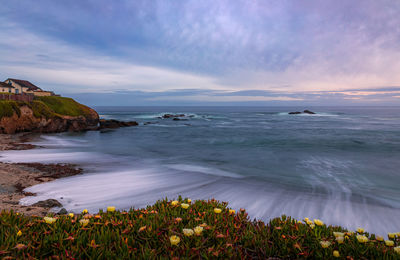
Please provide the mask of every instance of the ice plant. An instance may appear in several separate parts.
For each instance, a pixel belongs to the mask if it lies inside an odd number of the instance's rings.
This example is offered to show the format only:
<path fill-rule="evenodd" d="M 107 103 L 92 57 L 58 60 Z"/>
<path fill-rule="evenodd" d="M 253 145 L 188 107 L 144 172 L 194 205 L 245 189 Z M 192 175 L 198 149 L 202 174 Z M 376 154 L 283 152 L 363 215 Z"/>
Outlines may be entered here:
<path fill-rule="evenodd" d="M 356 237 L 358 241 L 358 242 L 363 243 L 364 243 L 368 242 L 368 238 L 366 236 L 362 235 L 357 235 Z"/>
<path fill-rule="evenodd" d="M 314 219 L 314 221 L 315 225 L 322 226 L 324 225 L 323 221 L 322 221 L 318 219 Z"/>
<path fill-rule="evenodd" d="M 185 209 L 189 208 L 189 204 L 183 203 L 182 202 L 181 206 L 184 210 Z"/>
<path fill-rule="evenodd" d="M 337 258 L 340 257 L 340 254 L 338 250 L 334 250 L 333 252 L 333 256 Z"/>
<path fill-rule="evenodd" d="M 394 239 L 396 235 L 396 233 L 388 233 L 388 237 L 391 239 Z"/>
<path fill-rule="evenodd" d="M 88 212 L 87 208 L 86 210 L 85 208 L 82 212 L 82 214 L 87 214 Z"/>
<path fill-rule="evenodd" d="M 175 200 L 170 203 L 172 204 L 170 205 L 175 206 L 179 204 L 179 202 Z"/>
<path fill-rule="evenodd" d="M 311 224 L 310 225 L 311 229 L 314 229 L 315 228 L 315 224 L 313 223 Z"/>
<path fill-rule="evenodd" d="M 146 226 L 143 226 L 139 228 L 139 232 L 141 232 L 145 230 L 146 228 Z"/>
<path fill-rule="evenodd" d="M 22 231 L 20 229 L 17 233 L 17 235 L 18 237 L 22 235 Z"/>
<path fill-rule="evenodd" d="M 219 208 L 214 208 L 214 212 L 217 214 L 221 213 L 223 211 Z"/>
<path fill-rule="evenodd" d="M 191 199 L 187 199 L 187 202 L 190 203 L 193 201 Z"/>
<path fill-rule="evenodd" d="M 390 240 L 385 240 L 385 242 L 386 246 L 390 246 L 388 247 L 394 246 L 394 241 Z"/>
<path fill-rule="evenodd" d="M 114 212 L 115 211 L 115 207 L 114 206 L 110 206 L 108 207 L 107 208 L 107 212 Z"/>
<path fill-rule="evenodd" d="M 344 241 L 344 237 L 343 236 L 339 236 L 335 238 L 337 239 L 335 240 L 339 243 L 337 244 L 342 244 Z"/>
<path fill-rule="evenodd" d="M 183 231 L 184 235 L 189 237 L 193 235 L 194 233 L 195 232 L 191 229 L 185 229 L 187 228 L 183 229 Z"/>
<path fill-rule="evenodd" d="M 69 213 L 68 216 L 72 218 L 74 217 L 74 213 Z"/>
<path fill-rule="evenodd" d="M 79 221 L 82 226 L 84 227 L 88 225 L 89 224 L 89 220 L 87 219 L 82 219 Z"/>
<path fill-rule="evenodd" d="M 178 217 L 174 219 L 176 220 L 175 221 L 179 223 L 180 222 L 182 221 L 182 218 Z"/>
<path fill-rule="evenodd" d="M 235 210 L 233 209 L 229 209 L 229 214 L 233 214 L 231 215 L 235 214 Z"/>
<path fill-rule="evenodd" d="M 363 228 L 359 228 L 358 227 L 357 232 L 361 234 L 364 233 L 364 229 Z"/>
<path fill-rule="evenodd" d="M 394 251 L 398 254 L 400 254 L 400 246 L 396 246 L 398 247 L 394 247 Z"/>
<path fill-rule="evenodd" d="M 385 240 L 384 239 L 382 236 L 376 236 L 376 240 L 381 242 Z"/>
<path fill-rule="evenodd" d="M 331 244 L 331 242 L 327 241 L 320 241 L 321 246 L 324 248 L 328 248 Z"/>
<path fill-rule="evenodd" d="M 44 217 L 45 222 L 48 224 L 54 224 L 52 223 L 56 222 L 56 218 L 48 217 Z"/>
<path fill-rule="evenodd" d="M 194 230 L 195 234 L 199 236 L 200 235 L 201 235 L 203 231 L 203 227 L 202 226 L 198 226 L 194 228 Z"/>
<path fill-rule="evenodd" d="M 337 237 L 344 237 L 345 234 L 342 232 L 333 232 L 334 236 Z"/>
<path fill-rule="evenodd" d="M 171 245 L 178 245 L 180 242 L 180 238 L 178 236 L 174 235 L 170 237 L 170 241 Z"/>

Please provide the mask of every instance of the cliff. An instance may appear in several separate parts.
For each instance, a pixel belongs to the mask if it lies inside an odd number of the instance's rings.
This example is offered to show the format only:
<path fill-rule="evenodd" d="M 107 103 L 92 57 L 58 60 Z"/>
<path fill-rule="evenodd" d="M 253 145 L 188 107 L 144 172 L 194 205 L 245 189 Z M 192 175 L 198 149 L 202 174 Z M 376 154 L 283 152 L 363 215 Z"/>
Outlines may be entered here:
<path fill-rule="evenodd" d="M 12 134 L 20 132 L 35 132 L 48 133 L 68 131 L 80 131 L 97 129 L 99 122 L 99 117 L 96 111 L 88 107 L 81 104 L 70 98 L 52 96 L 50 97 L 39 97 L 31 102 L 20 102 L 16 101 L 0 100 L 0 133 L 7 134 Z"/>

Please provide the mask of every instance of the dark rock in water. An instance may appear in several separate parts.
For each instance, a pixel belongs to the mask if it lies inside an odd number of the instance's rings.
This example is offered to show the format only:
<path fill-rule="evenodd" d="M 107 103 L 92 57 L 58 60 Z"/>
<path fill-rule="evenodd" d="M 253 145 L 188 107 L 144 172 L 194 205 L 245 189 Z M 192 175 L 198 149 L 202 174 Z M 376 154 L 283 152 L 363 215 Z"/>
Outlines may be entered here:
<path fill-rule="evenodd" d="M 174 118 L 172 119 L 175 121 L 187 121 L 188 119 Z"/>
<path fill-rule="evenodd" d="M 295 112 L 289 112 L 288 114 L 292 115 L 295 114 L 301 114 L 301 112 L 297 111 Z"/>
<path fill-rule="evenodd" d="M 123 127 L 136 126 L 139 124 L 135 121 L 133 121 L 125 122 L 111 119 L 111 120 L 100 119 L 99 122 L 100 124 L 99 129 L 113 129 Z"/>
<path fill-rule="evenodd" d="M 316 113 L 309 110 L 304 110 L 303 113 L 310 114 L 316 114 Z"/>
<path fill-rule="evenodd" d="M 49 200 L 39 201 L 36 203 L 31 206 L 34 206 L 48 208 L 58 207 L 62 207 L 62 204 L 56 200 L 54 199 L 47 199 Z"/>
<path fill-rule="evenodd" d="M 165 114 L 161 117 L 165 119 L 170 118 L 185 117 L 185 114 Z"/>
<path fill-rule="evenodd" d="M 60 215 L 64 215 L 68 213 L 68 211 L 64 208 L 63 208 L 56 214 Z"/>
<path fill-rule="evenodd" d="M 142 124 L 144 125 L 155 124 L 160 123 L 158 121 L 156 122 L 146 122 Z"/>

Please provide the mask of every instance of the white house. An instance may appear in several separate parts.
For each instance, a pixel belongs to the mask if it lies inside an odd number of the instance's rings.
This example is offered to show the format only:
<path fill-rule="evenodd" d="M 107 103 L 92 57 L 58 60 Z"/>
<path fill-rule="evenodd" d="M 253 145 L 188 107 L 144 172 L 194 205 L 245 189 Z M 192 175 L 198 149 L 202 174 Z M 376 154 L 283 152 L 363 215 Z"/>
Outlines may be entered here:
<path fill-rule="evenodd" d="M 11 92 L 8 93 L 20 94 L 25 93 L 29 94 L 33 94 L 36 96 L 53 96 L 54 94 L 53 92 L 49 91 L 44 91 L 30 82 L 29 81 L 16 79 L 9 78 L 4 82 L 7 84 L 12 87 Z"/>

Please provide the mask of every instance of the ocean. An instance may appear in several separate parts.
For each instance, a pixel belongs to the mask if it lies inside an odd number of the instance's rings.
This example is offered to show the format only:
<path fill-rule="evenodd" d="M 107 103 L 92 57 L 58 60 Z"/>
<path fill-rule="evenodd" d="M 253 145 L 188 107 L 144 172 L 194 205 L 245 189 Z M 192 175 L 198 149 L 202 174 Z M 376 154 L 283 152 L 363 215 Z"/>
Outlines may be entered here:
<path fill-rule="evenodd" d="M 353 230 L 360 227 L 377 234 L 400 232 L 400 107 L 307 107 L 318 114 L 288 115 L 289 111 L 301 111 L 307 108 L 285 107 L 97 107 L 97 111 L 103 119 L 136 120 L 140 126 L 109 130 L 41 135 L 31 142 L 41 147 L 33 150 L 2 152 L 0 160 L 8 162 L 75 163 L 85 170 L 84 174 L 37 185 L 26 189 L 38 195 L 24 198 L 20 203 L 28 205 L 43 199 L 53 198 L 59 200 L 68 211 L 79 212 L 85 208 L 93 212 L 111 205 L 124 209 L 144 207 L 166 197 L 172 199 L 181 196 L 193 199 L 216 199 L 229 202 L 229 206 L 235 209 L 246 208 L 250 217 L 268 221 L 283 214 L 299 219 L 307 217 L 321 219 L 327 224 L 343 226 Z M 166 113 L 187 115 L 179 121 L 159 118 Z"/>

